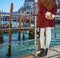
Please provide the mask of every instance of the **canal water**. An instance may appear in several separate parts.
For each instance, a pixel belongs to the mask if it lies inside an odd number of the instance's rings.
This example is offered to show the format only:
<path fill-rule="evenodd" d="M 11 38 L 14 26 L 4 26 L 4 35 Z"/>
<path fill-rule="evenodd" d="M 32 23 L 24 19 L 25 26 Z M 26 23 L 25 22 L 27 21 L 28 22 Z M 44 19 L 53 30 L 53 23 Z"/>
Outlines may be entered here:
<path fill-rule="evenodd" d="M 29 37 L 28 34 L 29 32 L 27 31 L 27 33 L 24 35 L 25 36 L 25 42 L 23 43 L 22 41 L 23 41 L 23 34 L 22 33 L 20 34 L 21 37 L 20 37 L 20 41 L 18 41 L 18 32 L 14 32 L 12 33 L 12 45 L 11 45 L 12 47 L 11 47 L 11 53 L 12 53 L 11 57 L 9 57 L 6 55 L 8 53 L 8 45 L 7 45 L 8 44 L 8 33 L 3 33 L 3 39 L 4 39 L 4 43 L 0 44 L 0 58 L 17 58 L 23 55 L 31 54 L 34 53 L 34 40 L 32 39 L 32 41 L 28 42 L 28 40 L 31 40 L 31 39 L 29 39 Z M 50 48 L 57 45 L 60 45 L 60 24 L 58 23 L 56 24 L 56 39 L 54 34 L 54 29 L 52 28 L 52 32 L 51 32 L 52 33 L 52 40 L 51 40 Z M 36 44 L 36 51 L 38 51 L 38 40 Z M 18 24 L 18 23 L 15 22 L 13 27 L 15 27 L 17 23 Z M 17 43 L 19 42 L 20 44 Z M 17 25 L 17 26 L 19 26 Z M 38 38 L 37 38 L 38 39 Z"/>

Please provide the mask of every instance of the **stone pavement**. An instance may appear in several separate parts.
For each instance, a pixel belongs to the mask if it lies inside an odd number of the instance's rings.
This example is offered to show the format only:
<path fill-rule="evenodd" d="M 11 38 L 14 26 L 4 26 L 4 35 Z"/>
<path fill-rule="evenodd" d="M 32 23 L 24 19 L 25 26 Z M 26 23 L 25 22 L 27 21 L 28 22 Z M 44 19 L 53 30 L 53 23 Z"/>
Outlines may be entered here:
<path fill-rule="evenodd" d="M 60 58 L 60 46 L 56 46 L 51 48 L 50 48 L 48 52 L 47 56 L 43 57 L 39 57 L 32 54 L 28 55 L 25 55 L 18 58 Z"/>

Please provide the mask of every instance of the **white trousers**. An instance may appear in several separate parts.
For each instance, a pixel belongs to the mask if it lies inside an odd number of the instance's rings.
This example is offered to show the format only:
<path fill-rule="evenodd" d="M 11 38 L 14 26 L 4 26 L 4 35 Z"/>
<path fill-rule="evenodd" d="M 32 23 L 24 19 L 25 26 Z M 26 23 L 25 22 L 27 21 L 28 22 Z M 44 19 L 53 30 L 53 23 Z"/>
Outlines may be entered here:
<path fill-rule="evenodd" d="M 51 27 L 47 27 L 45 28 L 41 28 L 40 31 L 40 42 L 41 48 L 49 48 L 49 47 L 51 40 Z"/>

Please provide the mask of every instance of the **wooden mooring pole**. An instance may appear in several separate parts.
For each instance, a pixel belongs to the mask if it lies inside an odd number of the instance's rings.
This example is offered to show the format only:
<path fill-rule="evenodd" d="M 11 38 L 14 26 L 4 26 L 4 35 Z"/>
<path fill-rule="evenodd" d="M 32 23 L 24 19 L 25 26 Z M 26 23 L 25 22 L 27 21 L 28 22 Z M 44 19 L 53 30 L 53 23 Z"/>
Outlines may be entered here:
<path fill-rule="evenodd" d="M 18 44 L 20 44 L 20 31 L 18 31 Z M 19 29 L 20 27 L 20 16 L 18 17 L 19 19 Z"/>
<path fill-rule="evenodd" d="M 13 3 L 11 3 L 10 10 L 10 19 L 9 30 L 9 35 L 8 46 L 8 54 L 6 55 L 11 56 L 11 45 L 10 42 L 11 44 L 12 34 L 10 28 L 12 28 L 12 14 L 11 14 L 13 11 Z"/>
<path fill-rule="evenodd" d="M 20 44 L 20 30 L 18 33 L 18 44 Z"/>
<path fill-rule="evenodd" d="M 22 22 L 21 27 L 23 27 L 24 27 L 24 23 L 25 22 L 24 17 L 22 14 L 21 19 L 21 24 Z M 23 42 L 25 40 L 24 33 L 25 35 L 25 31 L 24 28 L 23 29 L 22 31 L 23 35 Z"/>
<path fill-rule="evenodd" d="M 3 37 L 3 33 L 0 32 L 0 43 L 3 43 L 4 42 Z"/>
<path fill-rule="evenodd" d="M 42 50 L 41 49 L 40 42 L 40 29 L 39 27 L 38 38 L 38 51 Z"/>

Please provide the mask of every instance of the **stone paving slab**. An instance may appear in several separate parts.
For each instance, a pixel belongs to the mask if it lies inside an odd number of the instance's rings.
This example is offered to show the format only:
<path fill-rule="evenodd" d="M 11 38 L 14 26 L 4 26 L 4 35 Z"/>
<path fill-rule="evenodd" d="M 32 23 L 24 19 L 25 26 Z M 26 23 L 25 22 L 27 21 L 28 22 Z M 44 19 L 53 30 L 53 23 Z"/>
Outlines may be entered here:
<path fill-rule="evenodd" d="M 31 55 L 26 55 L 19 58 L 40 58 L 40 57 L 33 55 L 35 54 L 29 54 Z"/>
<path fill-rule="evenodd" d="M 60 55 L 60 53 L 56 52 L 56 51 L 49 49 L 47 56 L 45 56 L 46 58 L 50 57 L 50 58 Z"/>
<path fill-rule="evenodd" d="M 60 46 L 56 46 L 51 48 L 48 50 L 48 52 L 47 56 L 43 57 L 39 57 L 36 55 L 37 56 L 33 55 L 35 54 L 25 55 L 18 58 L 60 58 Z"/>
<path fill-rule="evenodd" d="M 51 50 L 55 50 L 55 51 L 60 53 L 60 46 L 59 45 L 51 48 L 53 49 Z"/>

